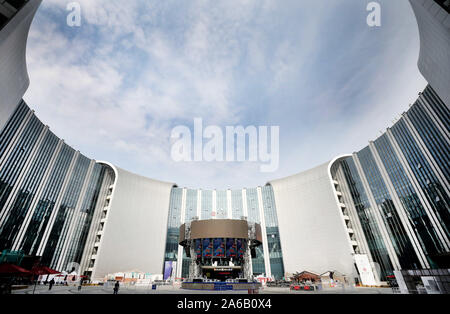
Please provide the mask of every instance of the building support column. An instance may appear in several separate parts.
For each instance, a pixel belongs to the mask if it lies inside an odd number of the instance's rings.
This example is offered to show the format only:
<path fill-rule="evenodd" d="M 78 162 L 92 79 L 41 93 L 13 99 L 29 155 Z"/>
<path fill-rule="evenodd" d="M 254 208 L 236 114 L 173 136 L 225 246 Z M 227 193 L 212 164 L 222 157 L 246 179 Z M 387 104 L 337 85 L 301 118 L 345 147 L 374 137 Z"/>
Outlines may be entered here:
<path fill-rule="evenodd" d="M 232 199 L 231 190 L 229 189 L 226 191 L 227 195 L 227 219 L 232 219 Z"/>
<path fill-rule="evenodd" d="M 180 278 L 182 277 L 183 257 L 183 247 L 180 245 L 178 245 L 177 265 L 176 270 L 176 278 Z M 186 201 L 187 189 L 183 187 L 182 196 L 182 200 L 180 218 L 180 226 L 184 224 L 185 222 Z"/>
<path fill-rule="evenodd" d="M 73 156 L 69 167 L 67 172 L 60 192 L 54 205 L 53 210 L 48 223 L 44 232 L 44 235 L 38 248 L 36 255 L 41 256 L 43 255 L 50 233 L 53 228 L 53 225 L 60 208 L 61 203 L 64 197 L 74 170 L 77 161 L 79 156 L 79 152 L 75 152 Z"/>
<path fill-rule="evenodd" d="M 0 227 L 8 217 L 17 197 L 30 169 L 31 168 L 36 157 L 39 149 L 44 140 L 45 136 L 48 131 L 48 127 L 44 127 L 34 145 L 28 157 L 24 162 L 24 167 L 20 172 L 15 183 L 11 192 L 6 202 L 3 211 L 1 216 L 0 214 Z M 30 211 L 30 208 L 27 210 Z"/>
<path fill-rule="evenodd" d="M 430 266 L 426 258 L 422 248 L 418 239 L 411 225 L 407 214 L 402 204 L 389 176 L 385 167 L 373 142 L 370 142 L 369 147 L 374 157 L 375 162 L 377 166 L 380 171 L 382 178 L 386 185 L 387 190 L 391 196 L 401 222 L 403 226 L 406 231 L 410 241 L 419 260 L 422 268 L 429 268 Z"/>
<path fill-rule="evenodd" d="M 394 270 L 400 270 L 401 268 L 399 261 L 392 243 L 389 237 L 389 234 L 380 213 L 376 202 L 369 185 L 366 177 L 359 160 L 358 156 L 354 153 L 353 159 L 364 188 L 367 194 L 371 209 L 381 236 L 386 248 L 389 257 Z"/>
<path fill-rule="evenodd" d="M 439 181 L 449 197 L 450 197 L 450 185 L 441 170 L 432 156 L 432 155 L 425 144 L 412 123 L 409 118 L 408 114 L 404 112 L 403 117 L 408 130 L 421 150 L 422 153 L 432 169 Z"/>
<path fill-rule="evenodd" d="M 400 162 L 418 197 L 433 226 L 436 231 L 437 235 L 441 241 L 441 243 L 445 250 L 448 251 L 450 246 L 450 242 L 436 216 L 433 210 L 431 205 L 428 200 L 424 194 L 420 185 L 410 167 L 405 156 L 404 155 L 390 129 L 388 129 L 386 133 L 389 140 L 395 152 L 399 158 L 399 162 Z"/>
<path fill-rule="evenodd" d="M 3 155 L 4 156 L 0 158 L 0 171 L 3 167 L 4 162 L 8 160 L 9 157 L 24 131 L 29 122 L 34 115 L 34 112 L 30 110 L 26 115 L 19 127 L 13 136 L 13 137 Z"/>
<path fill-rule="evenodd" d="M 261 187 L 257 187 L 257 194 L 258 206 L 260 218 L 261 228 L 263 240 L 264 261 L 265 267 L 266 277 L 270 278 L 272 277 L 270 261 L 270 257 L 268 243 L 266 225 L 265 220 L 265 216 L 263 206 L 262 191 Z"/>
<path fill-rule="evenodd" d="M 200 188 L 197 192 L 197 209 L 196 207 L 197 213 L 196 215 L 200 221 L 201 217 L 202 197 L 202 191 Z"/>
<path fill-rule="evenodd" d="M 42 180 L 37 190 L 36 196 L 34 198 L 30 206 L 30 209 L 24 219 L 24 221 L 18 233 L 18 235 L 13 245 L 13 250 L 20 250 L 21 248 L 23 238 L 28 227 L 35 212 L 38 203 L 42 196 L 44 189 L 47 184 L 50 175 L 54 167 L 57 157 L 61 150 L 63 142 L 62 140 L 59 140 L 52 157 L 47 168 Z"/>

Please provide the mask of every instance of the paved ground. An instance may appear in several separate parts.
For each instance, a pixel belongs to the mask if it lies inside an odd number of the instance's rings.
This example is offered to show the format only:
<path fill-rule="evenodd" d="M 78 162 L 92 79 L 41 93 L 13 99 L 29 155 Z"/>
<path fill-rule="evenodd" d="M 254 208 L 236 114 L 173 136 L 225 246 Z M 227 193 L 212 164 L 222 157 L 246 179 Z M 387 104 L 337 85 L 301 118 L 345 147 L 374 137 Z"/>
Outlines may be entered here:
<path fill-rule="evenodd" d="M 260 294 L 340 294 L 344 293 L 349 294 L 392 294 L 392 290 L 389 288 L 348 288 L 344 290 L 341 288 L 337 288 L 320 291 L 311 292 L 305 291 L 290 291 L 289 288 L 279 288 L 267 287 L 261 290 Z M 247 293 L 247 291 L 205 291 L 201 292 L 192 290 L 184 290 L 170 286 L 158 286 L 158 290 L 152 290 L 146 287 L 121 287 L 118 294 L 196 294 L 200 293 L 207 294 L 238 294 Z M 50 291 L 47 286 L 37 286 L 36 289 L 35 294 L 112 294 L 113 292 L 112 287 L 83 287 L 81 291 L 77 291 L 77 287 L 55 286 Z M 33 287 L 28 287 L 30 288 L 13 291 L 13 294 L 33 294 Z"/>

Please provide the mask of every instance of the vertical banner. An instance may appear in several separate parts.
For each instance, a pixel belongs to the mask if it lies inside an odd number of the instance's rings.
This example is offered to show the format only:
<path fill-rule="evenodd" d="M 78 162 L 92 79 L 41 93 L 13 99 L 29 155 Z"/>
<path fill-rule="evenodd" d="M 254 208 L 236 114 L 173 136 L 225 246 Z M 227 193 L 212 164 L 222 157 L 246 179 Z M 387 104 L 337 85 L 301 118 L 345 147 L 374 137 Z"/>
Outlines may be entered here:
<path fill-rule="evenodd" d="M 172 274 L 173 266 L 173 262 L 171 261 L 165 261 L 164 272 L 164 280 L 166 280 L 170 278 Z"/>
<path fill-rule="evenodd" d="M 359 272 L 361 281 L 363 285 L 370 286 L 378 285 L 377 284 L 372 268 L 368 259 L 368 256 L 365 254 L 355 254 L 354 257 L 355 262 Z"/>
<path fill-rule="evenodd" d="M 195 250 L 197 258 L 198 259 L 200 259 L 202 256 L 202 244 L 200 239 L 196 239 L 195 242 Z"/>
<path fill-rule="evenodd" d="M 209 238 L 205 238 L 204 240 L 203 238 L 203 257 L 212 257 L 212 243 Z"/>
<path fill-rule="evenodd" d="M 244 241 L 241 239 L 237 239 L 237 257 L 239 258 L 243 258 L 245 251 L 245 246 L 244 248 L 245 244 Z"/>
<path fill-rule="evenodd" d="M 226 239 L 226 257 L 228 258 L 232 258 L 236 257 L 237 253 L 236 246 L 236 242 L 234 238 L 230 238 Z"/>
<path fill-rule="evenodd" d="M 222 238 L 215 238 L 214 241 L 214 257 L 225 257 L 224 242 Z"/>

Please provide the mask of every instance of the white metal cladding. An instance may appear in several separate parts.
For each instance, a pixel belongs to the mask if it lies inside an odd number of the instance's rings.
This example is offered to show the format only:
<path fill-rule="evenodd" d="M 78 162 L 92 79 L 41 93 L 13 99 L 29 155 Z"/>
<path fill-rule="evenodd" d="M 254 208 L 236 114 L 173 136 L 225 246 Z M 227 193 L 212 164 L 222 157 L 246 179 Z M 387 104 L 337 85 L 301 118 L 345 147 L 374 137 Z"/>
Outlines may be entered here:
<path fill-rule="evenodd" d="M 292 273 L 305 270 L 320 273 L 336 270 L 353 278 L 354 270 L 352 253 L 349 245 L 347 232 L 343 225 L 340 209 L 337 204 L 329 172 L 330 163 L 326 163 L 313 169 L 282 179 L 271 181 L 274 192 L 277 210 L 281 244 L 283 251 L 283 256 L 285 272 Z"/>
<path fill-rule="evenodd" d="M 418 65 L 420 71 L 425 78 L 436 91 L 442 100 L 448 105 L 450 104 L 450 15 L 438 4 L 432 0 L 409 0 L 415 14 L 417 20 L 420 38 L 420 51 Z"/>
<path fill-rule="evenodd" d="M 183 248 L 180 244 L 178 247 L 177 257 L 176 270 L 176 278 L 181 278 L 182 276 L 183 256 Z M 185 222 L 186 202 L 187 189 L 183 187 L 182 194 L 181 208 L 180 215 L 180 225 L 184 224 Z"/>
<path fill-rule="evenodd" d="M 257 190 L 258 208 L 260 217 L 261 233 L 262 233 L 263 247 L 264 260 L 265 272 L 266 277 L 272 277 L 272 276 L 269 251 L 267 235 L 267 228 L 265 220 L 265 215 L 263 207 L 263 201 L 262 196 L 261 187 L 258 187 Z"/>
<path fill-rule="evenodd" d="M 26 44 L 31 23 L 36 12 L 42 0 L 30 0 L 0 31 L 0 124 L 0 130 L 2 129 L 7 120 L 11 115 L 27 89 L 29 85 L 29 80 L 26 63 Z"/>
<path fill-rule="evenodd" d="M 167 230 L 170 191 L 174 184 L 149 179 L 129 172 L 114 166 L 116 173 L 116 179 L 108 213 L 107 223 L 105 225 L 92 276 L 93 281 L 103 279 L 107 274 L 126 271 L 137 270 L 154 274 L 162 274 Z"/>

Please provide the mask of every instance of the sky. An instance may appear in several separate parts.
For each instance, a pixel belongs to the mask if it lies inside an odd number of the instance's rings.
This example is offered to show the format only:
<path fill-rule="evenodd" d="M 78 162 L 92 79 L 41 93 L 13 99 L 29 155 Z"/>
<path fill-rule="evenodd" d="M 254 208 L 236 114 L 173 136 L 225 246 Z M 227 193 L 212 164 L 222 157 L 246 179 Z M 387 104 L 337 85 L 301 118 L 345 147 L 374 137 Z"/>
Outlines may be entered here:
<path fill-rule="evenodd" d="M 115 0 L 79 0 L 81 11 L 81 27 L 67 26 L 67 4 L 73 1 L 44 0 L 32 24 L 27 46 L 27 61 L 31 84 L 24 98 L 37 115 L 58 136 L 90 158 L 111 162 L 121 168 L 151 178 L 174 183 L 181 187 L 211 189 L 235 189 L 260 186 L 270 181 L 304 171 L 329 161 L 339 155 L 352 153 L 365 147 L 369 140 L 374 140 L 403 113 L 427 85 L 418 70 L 419 38 L 416 20 L 407 0 L 389 0 L 377 1 L 381 6 L 381 27 L 369 27 L 366 22 L 368 1 L 360 0 L 243 0 L 191 1 Z M 202 118 L 204 126 L 279 126 L 279 167 L 275 172 L 261 173 L 259 162 L 175 162 L 171 157 L 171 132 L 178 124 L 192 127 L 194 118 Z"/>

